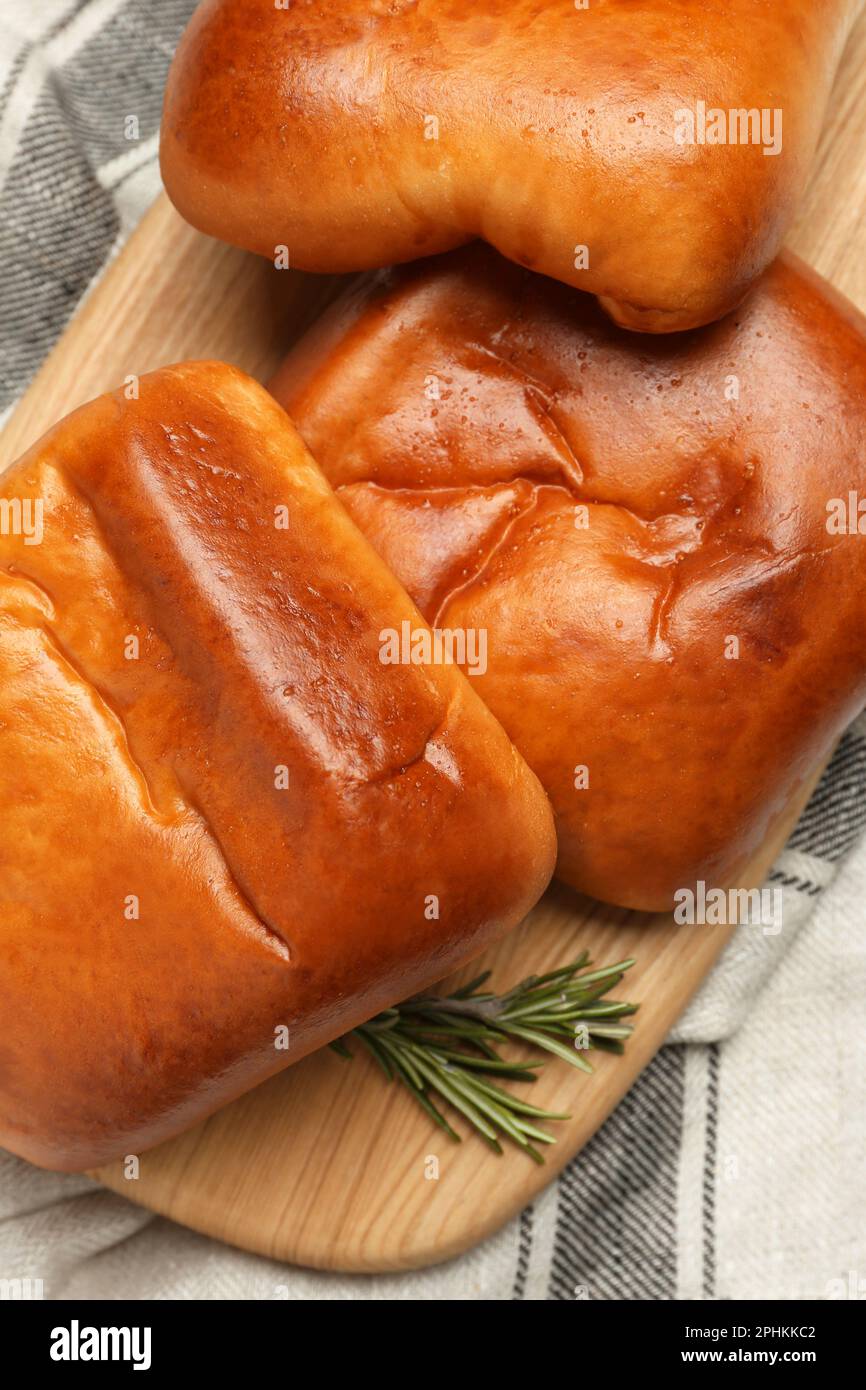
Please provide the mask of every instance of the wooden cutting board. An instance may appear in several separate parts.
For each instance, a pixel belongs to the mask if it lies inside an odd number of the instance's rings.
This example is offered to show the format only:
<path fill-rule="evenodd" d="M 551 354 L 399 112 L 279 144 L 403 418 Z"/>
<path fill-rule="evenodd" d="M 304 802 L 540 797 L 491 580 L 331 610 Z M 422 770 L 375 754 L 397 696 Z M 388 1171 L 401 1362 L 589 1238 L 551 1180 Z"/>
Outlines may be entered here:
<path fill-rule="evenodd" d="M 319 1268 L 369 1272 L 414 1267 L 447 1259 L 493 1232 L 535 1195 L 594 1133 L 652 1057 L 730 936 L 729 928 L 677 928 L 670 918 L 650 918 L 591 903 L 556 885 L 522 926 L 478 964 L 492 967 L 497 989 L 567 961 L 586 948 L 600 965 L 634 955 L 638 962 L 619 994 L 642 1004 L 625 1058 L 598 1055 L 592 1078 L 552 1059 L 531 1092 L 533 1102 L 571 1113 L 571 1119 L 554 1127 L 559 1139 L 541 1170 L 515 1150 L 498 1158 L 471 1136 L 456 1146 L 435 1130 L 407 1095 L 387 1085 L 362 1055 L 347 1064 L 327 1050 L 296 1065 L 181 1137 L 143 1156 L 138 1180 L 126 1181 L 118 1164 L 99 1171 L 99 1180 L 125 1196 L 202 1232 L 257 1252 Z M 63 413 L 127 377 L 188 356 L 225 358 L 265 381 L 295 337 L 336 290 L 335 281 L 287 272 L 201 236 L 185 226 L 162 197 L 155 205 L 66 331 L 0 436 L 0 468 L 6 466 Z M 855 31 L 833 101 L 809 195 L 790 244 L 865 310 L 866 304 L 866 17 Z M 744 887 L 760 884 L 809 794 L 806 786 L 744 880 Z M 428 1156 L 439 1157 L 439 1179 L 425 1177 Z"/>

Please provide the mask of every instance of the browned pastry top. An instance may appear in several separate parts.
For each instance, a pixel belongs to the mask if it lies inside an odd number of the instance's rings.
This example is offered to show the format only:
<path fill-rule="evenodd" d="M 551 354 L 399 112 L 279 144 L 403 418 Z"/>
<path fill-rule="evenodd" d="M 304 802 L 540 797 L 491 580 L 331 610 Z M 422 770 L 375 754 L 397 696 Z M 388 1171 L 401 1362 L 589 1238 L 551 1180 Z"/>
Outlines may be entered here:
<path fill-rule="evenodd" d="M 298 0 L 282 9 L 271 0 L 204 0 L 182 40 L 168 82 L 162 128 L 162 170 L 167 189 L 183 216 L 208 233 L 271 257 L 284 246 L 293 266 L 314 271 L 360 270 L 410 260 L 483 237 L 512 260 L 600 296 L 613 317 L 631 328 L 663 333 L 711 321 L 732 308 L 779 249 L 807 178 L 839 57 L 860 0 L 594 0 L 585 8 L 564 0 Z"/>
<path fill-rule="evenodd" d="M 613 327 L 589 298 L 521 270 L 480 246 L 360 283 L 299 345 L 273 385 L 347 507 L 432 623 L 488 630 L 488 670 L 473 682 L 537 772 L 553 801 L 560 835 L 559 875 L 593 896 L 640 908 L 665 908 L 676 890 L 698 881 L 722 887 L 736 877 L 792 794 L 866 699 L 866 535 L 833 530 L 834 517 L 853 489 L 866 494 L 866 338 L 863 318 L 792 258 L 776 262 L 738 313 L 709 329 L 663 338 L 638 337 Z"/>
<path fill-rule="evenodd" d="M 340 507 L 285 416 L 263 389 L 229 366 L 204 363 L 169 368 L 141 379 L 139 399 L 106 395 L 62 421 L 3 478 L 0 499 L 43 504 L 43 529 L 0 536 L 0 1015 L 0 1144 L 50 1167 L 83 1167 L 154 1144 L 381 1008 L 435 980 L 525 914 L 549 879 L 556 846 L 547 798 L 503 732 L 456 667 L 384 666 L 379 658 L 381 630 L 405 622 L 423 626 L 415 608 Z M 289 1028 L 287 1051 L 275 1045 L 281 1027 Z"/>

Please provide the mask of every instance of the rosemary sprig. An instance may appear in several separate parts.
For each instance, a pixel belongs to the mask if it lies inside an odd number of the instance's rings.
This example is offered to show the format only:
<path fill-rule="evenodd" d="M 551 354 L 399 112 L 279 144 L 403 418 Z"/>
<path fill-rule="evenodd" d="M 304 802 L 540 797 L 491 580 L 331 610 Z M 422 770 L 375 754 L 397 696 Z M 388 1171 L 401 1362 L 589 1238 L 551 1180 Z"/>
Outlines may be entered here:
<path fill-rule="evenodd" d="M 555 1137 L 533 1122 L 562 1120 L 570 1117 L 535 1107 L 496 1083 L 500 1081 L 534 1082 L 543 1062 L 527 1063 L 504 1058 L 498 1049 L 510 1040 L 551 1053 L 582 1071 L 592 1073 L 584 1054 L 592 1048 L 620 1053 L 633 1028 L 621 1020 L 637 1011 L 637 1005 L 605 999 L 635 961 L 631 959 L 594 971 L 586 951 L 575 962 L 542 975 L 527 978 L 503 996 L 482 990 L 491 973 L 485 972 L 449 996 L 420 995 L 386 1011 L 331 1045 L 344 1058 L 353 1057 L 347 1041 L 354 1038 L 369 1052 L 388 1080 L 403 1084 L 430 1117 L 455 1143 L 461 1140 L 438 1106 L 444 1101 L 463 1116 L 495 1151 L 502 1154 L 500 1135 L 512 1141 L 537 1163 L 545 1161 L 536 1145 L 555 1143 Z"/>

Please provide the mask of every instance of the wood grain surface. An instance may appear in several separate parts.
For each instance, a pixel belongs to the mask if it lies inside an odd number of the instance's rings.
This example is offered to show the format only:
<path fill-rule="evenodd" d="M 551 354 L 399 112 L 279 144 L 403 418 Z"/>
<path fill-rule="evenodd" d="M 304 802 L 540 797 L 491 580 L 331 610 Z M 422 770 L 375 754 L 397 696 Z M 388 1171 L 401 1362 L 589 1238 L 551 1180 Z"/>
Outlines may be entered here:
<path fill-rule="evenodd" d="M 196 1229 L 252 1250 L 320 1268 L 368 1272 L 409 1268 L 449 1258 L 493 1232 L 536 1194 L 593 1134 L 654 1054 L 729 937 L 730 928 L 676 928 L 670 918 L 650 918 L 591 903 L 555 885 L 518 931 L 483 959 L 498 989 L 564 962 L 587 947 L 599 964 L 634 955 L 638 962 L 621 994 L 642 1004 L 625 1058 L 600 1055 L 591 1078 L 552 1059 L 532 1091 L 532 1101 L 571 1112 L 542 1170 L 514 1150 L 498 1158 L 472 1137 L 455 1146 L 432 1127 L 408 1096 L 387 1085 L 363 1056 L 348 1064 L 325 1050 L 270 1081 L 185 1135 L 142 1156 L 140 1178 L 127 1182 L 118 1164 L 99 1171 L 99 1180 L 130 1198 Z M 184 225 L 162 197 L 79 311 L 0 436 L 0 468 L 11 462 L 62 414 L 132 374 L 188 357 L 223 357 L 265 381 L 288 346 L 335 290 L 335 281 L 286 272 L 200 235 Z M 789 240 L 794 248 L 864 310 L 866 301 L 866 16 L 855 30 L 831 106 L 809 194 Z M 761 882 L 808 793 L 807 786 L 752 868 L 744 886 Z M 440 1161 L 439 1180 L 425 1179 L 425 1160 L 434 1153 Z"/>

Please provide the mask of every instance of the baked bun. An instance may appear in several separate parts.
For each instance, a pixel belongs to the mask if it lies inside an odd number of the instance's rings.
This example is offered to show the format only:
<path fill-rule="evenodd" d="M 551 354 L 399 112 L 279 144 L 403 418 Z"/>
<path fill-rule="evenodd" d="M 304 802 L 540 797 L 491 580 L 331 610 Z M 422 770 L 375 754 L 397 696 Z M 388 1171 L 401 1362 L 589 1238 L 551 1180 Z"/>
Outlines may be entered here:
<path fill-rule="evenodd" d="M 351 271 L 403 262 L 483 238 L 516 262 L 600 297 L 612 317 L 627 327 L 655 333 L 689 328 L 716 319 L 734 307 L 777 252 L 805 186 L 837 65 L 859 0 L 728 0 L 594 0 L 584 8 L 565 0 L 306 0 L 279 7 L 273 0 L 204 0 L 182 39 L 168 79 L 162 127 L 161 160 L 165 186 L 182 216 L 207 233 L 307 271 Z"/>
<path fill-rule="evenodd" d="M 548 800 L 507 737 L 456 666 L 383 665 L 380 632 L 406 623 L 426 631 L 416 609 L 339 505 L 283 412 L 260 386 L 225 364 L 191 362 L 141 378 L 139 399 L 105 395 L 62 421 L 2 479 L 3 516 L 19 520 L 0 539 L 0 897 L 2 1064 L 0 1068 L 0 1144 L 39 1164 L 77 1170 L 143 1149 L 185 1128 L 284 1066 L 451 970 L 521 919 L 543 891 L 553 868 L 555 840 Z"/>
<path fill-rule="evenodd" d="M 302 340 L 273 385 L 346 507 L 435 626 L 488 631 L 487 671 L 472 681 L 544 783 L 557 815 L 560 878 L 596 897 L 639 909 L 666 909 L 679 888 L 734 883 L 798 788 L 866 699 L 866 321 L 792 257 L 769 269 L 739 313 L 710 328 L 672 338 L 638 338 L 611 325 L 591 299 L 524 271 L 479 245 L 422 265 L 369 279 L 351 292 Z"/>

